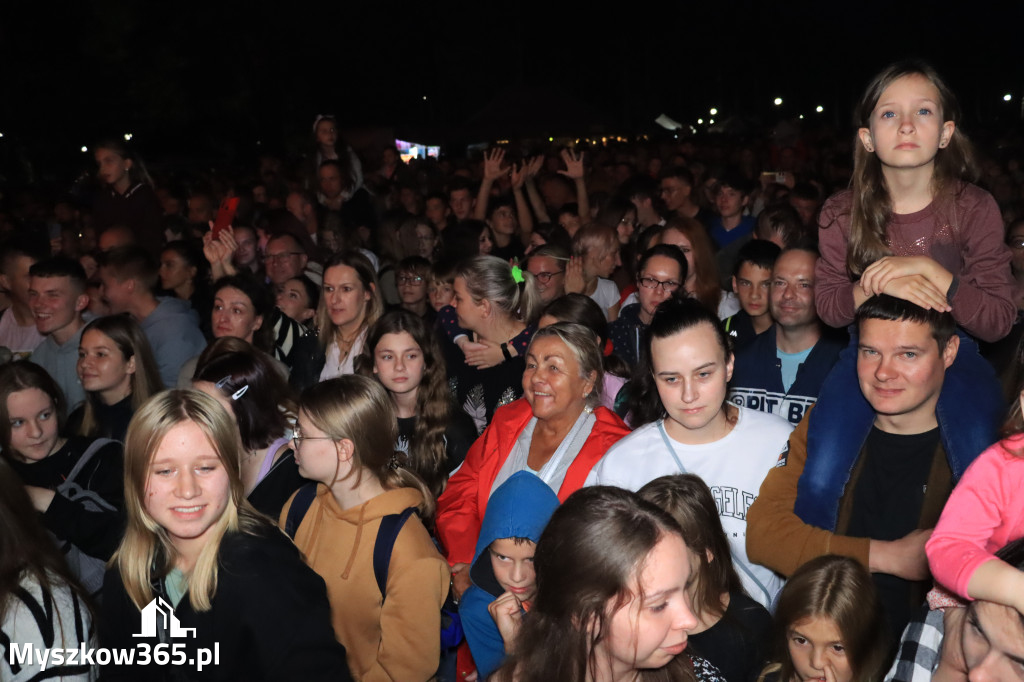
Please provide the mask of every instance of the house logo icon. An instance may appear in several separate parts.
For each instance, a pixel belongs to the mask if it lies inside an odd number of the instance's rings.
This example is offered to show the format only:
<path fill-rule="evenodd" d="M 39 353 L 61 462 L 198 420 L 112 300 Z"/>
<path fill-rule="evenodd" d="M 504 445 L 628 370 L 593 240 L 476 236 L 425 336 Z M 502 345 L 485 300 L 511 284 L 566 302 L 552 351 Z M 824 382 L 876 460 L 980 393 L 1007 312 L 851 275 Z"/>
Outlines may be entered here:
<path fill-rule="evenodd" d="M 149 638 L 156 637 L 159 630 L 167 631 L 172 638 L 196 637 L 196 628 L 183 628 L 174 613 L 173 609 L 163 598 L 158 596 L 151 601 L 142 611 L 142 632 L 131 635 L 136 638 Z"/>

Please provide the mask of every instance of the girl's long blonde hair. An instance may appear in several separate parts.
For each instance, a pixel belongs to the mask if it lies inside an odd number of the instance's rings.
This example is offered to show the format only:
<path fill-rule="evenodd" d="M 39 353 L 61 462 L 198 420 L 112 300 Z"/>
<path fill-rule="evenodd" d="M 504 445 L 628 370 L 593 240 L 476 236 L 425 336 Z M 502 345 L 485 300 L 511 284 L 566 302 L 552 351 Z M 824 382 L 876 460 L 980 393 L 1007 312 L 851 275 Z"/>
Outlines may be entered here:
<path fill-rule="evenodd" d="M 224 408 L 212 398 L 198 391 L 177 389 L 158 394 L 145 403 L 135 414 L 127 430 L 124 459 L 127 526 L 125 535 L 112 561 L 118 567 L 126 592 L 138 609 L 144 608 L 154 597 L 152 584 L 154 567 L 160 579 L 174 567 L 178 554 L 165 529 L 156 522 L 146 509 L 145 502 L 151 463 L 167 434 L 177 425 L 188 422 L 194 423 L 203 431 L 229 477 L 230 493 L 225 511 L 212 528 L 213 534 L 203 548 L 188 578 L 188 589 L 192 608 L 198 612 L 209 610 L 217 588 L 219 551 L 222 538 L 229 531 L 255 532 L 271 525 L 247 503 L 240 475 L 240 453 L 236 427 Z"/>
<path fill-rule="evenodd" d="M 869 129 L 872 115 L 880 97 L 891 84 L 903 77 L 917 75 L 924 77 L 935 86 L 939 94 L 939 115 L 943 122 L 952 120 L 956 126 L 946 146 L 937 150 L 932 180 L 932 196 L 946 202 L 958 192 L 962 182 L 973 181 L 977 176 L 971 144 L 960 128 L 960 109 L 954 94 L 930 65 L 916 60 L 891 64 L 876 76 L 867 87 L 855 112 L 855 126 Z M 868 151 L 858 138 L 855 142 L 854 168 L 851 183 L 853 199 L 850 217 L 850 231 L 847 267 L 852 277 L 857 278 L 868 265 L 891 253 L 887 238 L 887 226 L 892 216 L 892 200 L 882 169 L 882 165 L 876 153 Z"/>

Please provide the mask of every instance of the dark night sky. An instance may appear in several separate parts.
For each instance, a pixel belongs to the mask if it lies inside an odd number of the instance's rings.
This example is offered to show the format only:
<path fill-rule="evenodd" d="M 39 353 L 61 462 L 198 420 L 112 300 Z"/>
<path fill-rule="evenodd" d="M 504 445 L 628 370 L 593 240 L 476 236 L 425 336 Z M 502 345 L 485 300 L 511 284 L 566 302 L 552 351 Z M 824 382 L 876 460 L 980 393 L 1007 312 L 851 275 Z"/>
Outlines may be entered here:
<path fill-rule="evenodd" d="M 1018 118 L 1024 81 L 1020 51 L 1021 2 L 980 10 L 983 4 L 891 2 L 844 6 L 819 2 L 621 2 L 610 11 L 561 2 L 376 2 L 286 3 L 270 1 L 145 3 L 132 0 L 76 3 L 8 2 L 0 28 L 0 69 L 5 95 L 0 101 L 0 143 L 41 159 L 62 158 L 103 134 L 131 131 L 148 154 L 193 153 L 215 158 L 250 152 L 256 138 L 272 149 L 303 138 L 315 113 L 337 113 L 343 127 L 387 125 L 418 140 L 432 142 L 484 134 L 474 125 L 489 102 L 505 92 L 502 108 L 531 110 L 509 116 L 539 122 L 537 133 L 644 132 L 660 112 L 689 123 L 715 105 L 723 112 L 764 117 L 808 113 L 821 103 L 830 124 L 846 125 L 853 100 L 873 72 L 892 60 L 911 55 L 929 58 L 950 81 L 975 127 Z M 566 99 L 529 97 L 532 88 Z M 785 98 L 783 110 L 771 110 L 774 96 Z M 1003 104 L 1001 93 L 1013 92 L 1017 101 Z"/>

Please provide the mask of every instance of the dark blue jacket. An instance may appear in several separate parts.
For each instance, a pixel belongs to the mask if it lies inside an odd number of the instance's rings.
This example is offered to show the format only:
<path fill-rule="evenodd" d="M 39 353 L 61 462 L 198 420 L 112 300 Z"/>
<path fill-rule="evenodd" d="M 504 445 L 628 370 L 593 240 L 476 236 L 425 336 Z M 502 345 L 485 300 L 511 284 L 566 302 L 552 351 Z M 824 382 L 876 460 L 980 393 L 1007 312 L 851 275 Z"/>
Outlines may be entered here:
<path fill-rule="evenodd" d="M 781 363 L 777 356 L 776 325 L 773 325 L 736 354 L 733 375 L 730 383 L 729 400 L 738 405 L 781 416 L 796 426 L 801 420 L 808 407 L 814 404 L 823 383 L 836 361 L 845 344 L 824 334 L 814 346 L 804 362 L 800 365 L 794 382 L 787 393 L 782 382 Z"/>

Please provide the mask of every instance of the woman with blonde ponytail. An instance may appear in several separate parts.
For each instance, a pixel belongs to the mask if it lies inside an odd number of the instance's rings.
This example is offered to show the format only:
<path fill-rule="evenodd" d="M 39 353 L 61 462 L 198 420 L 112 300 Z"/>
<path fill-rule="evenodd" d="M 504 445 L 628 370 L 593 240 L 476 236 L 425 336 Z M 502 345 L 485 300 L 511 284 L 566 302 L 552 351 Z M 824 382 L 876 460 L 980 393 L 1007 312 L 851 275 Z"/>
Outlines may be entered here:
<path fill-rule="evenodd" d="M 498 407 L 511 403 L 522 395 L 521 377 L 524 368 L 523 357 L 529 345 L 542 304 L 534 276 L 524 269 L 492 256 L 477 256 L 464 261 L 455 272 L 453 306 L 442 308 L 439 318 L 448 335 L 459 348 L 448 348 L 449 381 L 458 403 L 476 424 L 481 433 Z"/>
<path fill-rule="evenodd" d="M 441 607 L 447 595 L 450 579 L 448 567 L 437 551 L 421 519 L 430 520 L 436 504 L 425 482 L 403 466 L 404 458 L 395 453 L 397 421 L 391 399 L 381 383 L 360 375 L 345 375 L 307 388 L 301 399 L 295 439 L 296 460 L 301 474 L 315 483 L 299 491 L 283 508 L 279 523 L 294 540 L 312 568 L 326 580 L 336 638 L 347 647 L 352 675 L 358 680 L 426 681 L 434 676 L 440 660 Z M 390 535 L 393 547 L 382 594 L 375 571 L 375 545 L 388 544 Z"/>

